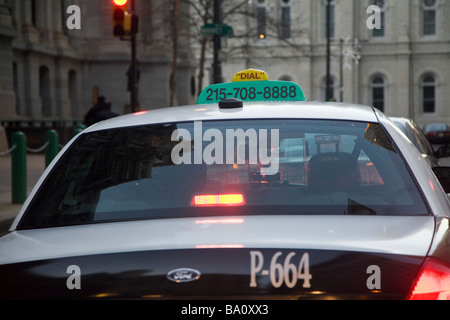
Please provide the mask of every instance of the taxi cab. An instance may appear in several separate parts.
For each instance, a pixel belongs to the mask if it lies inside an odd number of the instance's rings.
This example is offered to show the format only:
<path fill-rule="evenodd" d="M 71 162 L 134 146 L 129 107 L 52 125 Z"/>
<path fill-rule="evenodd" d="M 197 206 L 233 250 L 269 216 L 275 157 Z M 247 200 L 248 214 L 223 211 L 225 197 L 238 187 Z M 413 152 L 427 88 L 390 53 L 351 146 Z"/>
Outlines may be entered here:
<path fill-rule="evenodd" d="M 439 180 L 419 152 L 400 130 L 381 111 L 368 106 L 307 101 L 299 84 L 283 81 L 271 81 L 265 71 L 250 69 L 236 73 L 232 82 L 208 86 L 201 94 L 196 105 L 145 111 L 100 122 L 86 129 L 69 142 L 42 175 L 8 232 L 0 238 L 0 298 L 221 299 L 450 299 L 450 204 Z M 449 168 L 439 168 L 443 183 L 449 176 Z"/>

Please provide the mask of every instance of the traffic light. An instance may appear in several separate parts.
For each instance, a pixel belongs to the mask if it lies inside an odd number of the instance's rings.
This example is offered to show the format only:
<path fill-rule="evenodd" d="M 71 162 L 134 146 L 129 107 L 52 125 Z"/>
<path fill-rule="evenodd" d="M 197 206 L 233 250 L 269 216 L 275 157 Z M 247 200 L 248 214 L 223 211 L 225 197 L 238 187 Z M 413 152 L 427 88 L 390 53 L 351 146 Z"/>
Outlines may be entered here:
<path fill-rule="evenodd" d="M 135 35 L 138 31 L 138 17 L 136 14 L 132 13 L 126 13 L 124 19 L 124 25 L 123 23 L 125 35 L 128 36 Z"/>
<path fill-rule="evenodd" d="M 113 17 L 113 32 L 114 36 L 125 36 L 125 16 L 127 15 L 128 11 L 128 0 L 112 0 L 114 6 Z"/>
<path fill-rule="evenodd" d="M 128 11 L 128 6 L 129 0 L 112 0 L 114 6 L 113 17 L 113 32 L 114 36 L 121 37 L 134 35 L 137 33 L 138 25 L 138 16 Z"/>

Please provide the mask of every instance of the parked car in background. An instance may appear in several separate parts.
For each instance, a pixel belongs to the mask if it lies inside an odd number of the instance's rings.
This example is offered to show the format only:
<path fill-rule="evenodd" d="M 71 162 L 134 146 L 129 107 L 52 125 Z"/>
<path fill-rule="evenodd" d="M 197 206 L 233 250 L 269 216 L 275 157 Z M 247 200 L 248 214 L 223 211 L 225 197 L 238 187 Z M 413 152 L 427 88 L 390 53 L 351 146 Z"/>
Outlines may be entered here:
<path fill-rule="evenodd" d="M 443 123 L 429 123 L 431 124 L 427 124 L 424 128 L 424 132 L 426 136 L 426 137 L 431 144 L 449 144 L 450 142 L 450 128 L 447 124 Z"/>
<path fill-rule="evenodd" d="M 411 119 L 406 118 L 402 117 L 391 117 L 390 119 L 394 122 L 409 139 L 417 148 L 432 168 L 433 167 L 440 166 L 439 160 L 433 148 L 424 133 L 418 125 Z"/>

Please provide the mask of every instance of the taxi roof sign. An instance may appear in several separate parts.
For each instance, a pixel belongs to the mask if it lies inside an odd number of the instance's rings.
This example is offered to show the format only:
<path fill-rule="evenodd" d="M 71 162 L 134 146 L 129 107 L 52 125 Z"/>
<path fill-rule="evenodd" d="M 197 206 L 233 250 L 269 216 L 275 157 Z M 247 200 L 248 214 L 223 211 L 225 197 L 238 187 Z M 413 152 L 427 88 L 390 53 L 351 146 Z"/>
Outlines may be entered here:
<path fill-rule="evenodd" d="M 228 83 L 215 84 L 209 86 L 202 91 L 197 101 L 197 104 L 217 103 L 223 100 L 233 98 L 245 101 L 305 101 L 306 99 L 302 89 L 298 84 L 287 81 L 270 81 L 267 73 L 261 70 L 253 69 L 248 69 L 236 73 L 233 77 L 233 81 Z"/>

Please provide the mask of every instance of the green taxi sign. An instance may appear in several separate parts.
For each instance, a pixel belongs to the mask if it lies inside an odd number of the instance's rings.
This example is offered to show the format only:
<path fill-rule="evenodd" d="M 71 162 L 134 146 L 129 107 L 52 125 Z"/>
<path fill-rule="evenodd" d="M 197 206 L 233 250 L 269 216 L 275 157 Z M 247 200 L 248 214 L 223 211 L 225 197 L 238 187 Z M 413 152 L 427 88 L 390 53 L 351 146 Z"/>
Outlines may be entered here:
<path fill-rule="evenodd" d="M 233 82 L 227 83 L 217 84 L 209 86 L 203 90 L 198 99 L 197 104 L 217 103 L 225 99 L 234 98 L 244 101 L 305 101 L 306 99 L 302 89 L 298 84 L 286 81 L 269 81 L 266 73 L 260 70 L 250 69 L 236 73 L 233 78 Z"/>

